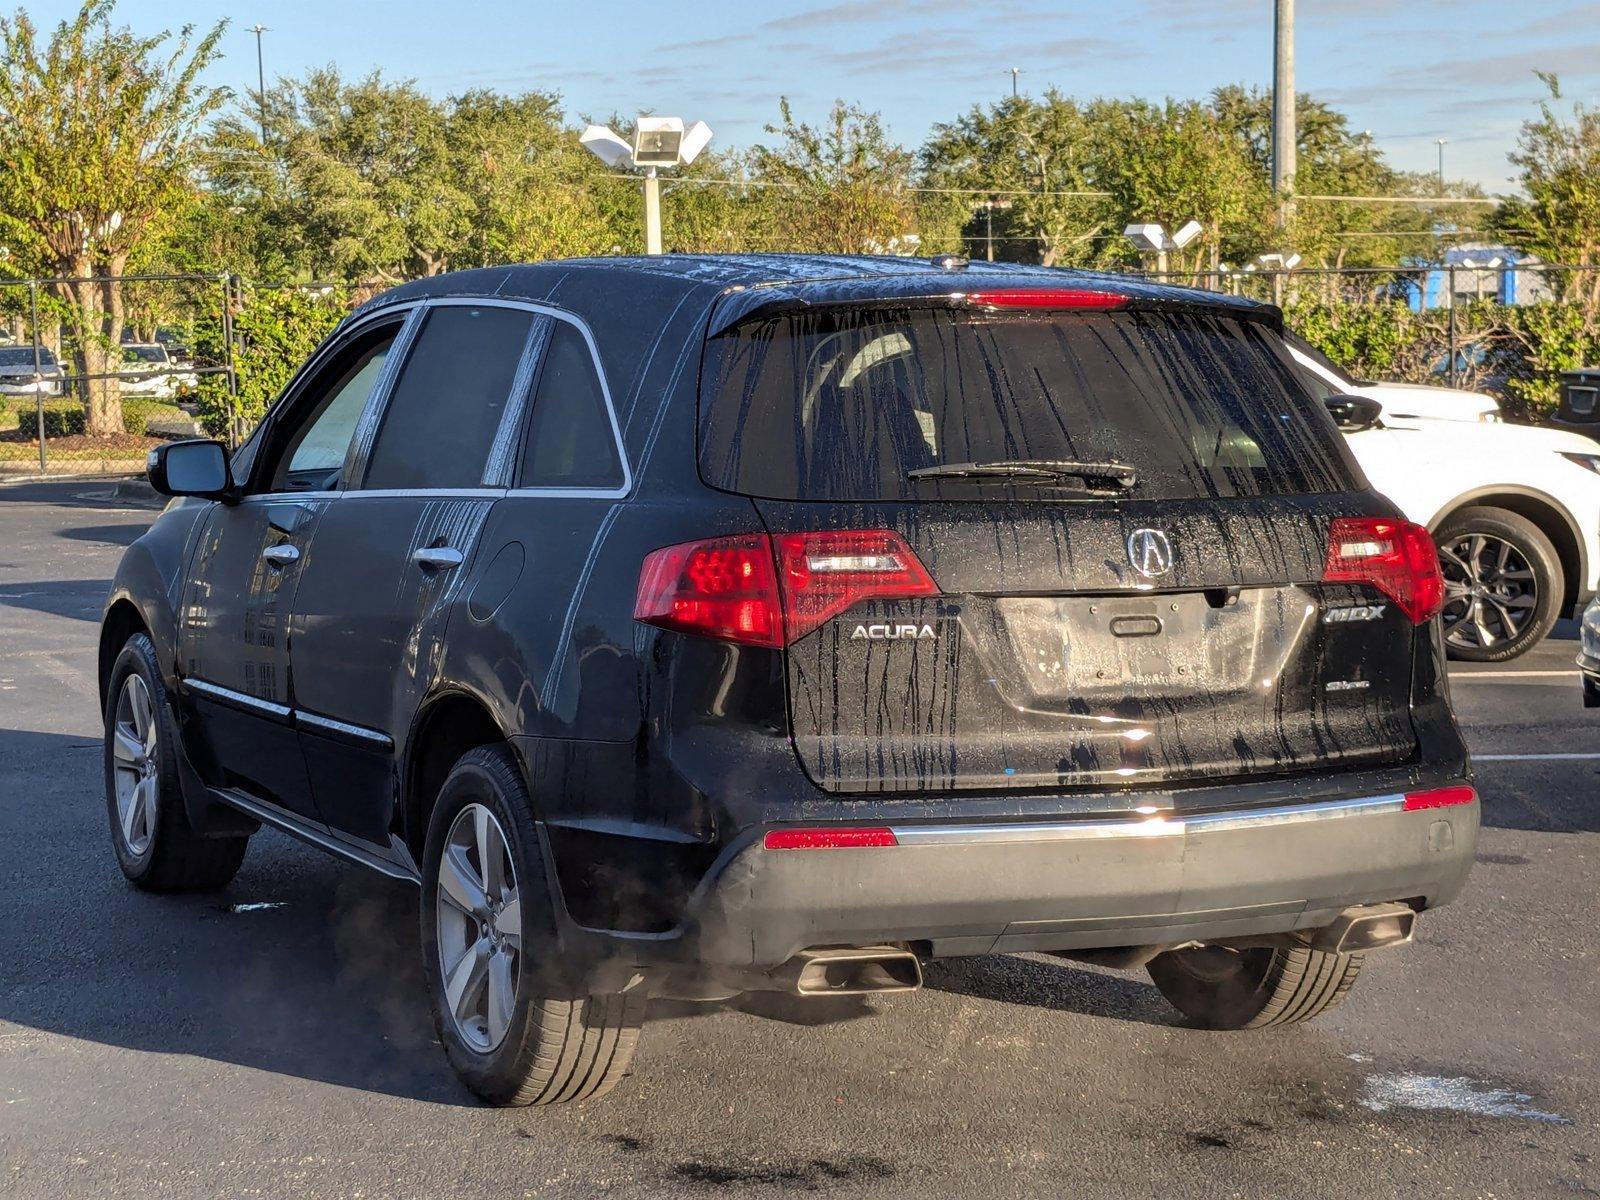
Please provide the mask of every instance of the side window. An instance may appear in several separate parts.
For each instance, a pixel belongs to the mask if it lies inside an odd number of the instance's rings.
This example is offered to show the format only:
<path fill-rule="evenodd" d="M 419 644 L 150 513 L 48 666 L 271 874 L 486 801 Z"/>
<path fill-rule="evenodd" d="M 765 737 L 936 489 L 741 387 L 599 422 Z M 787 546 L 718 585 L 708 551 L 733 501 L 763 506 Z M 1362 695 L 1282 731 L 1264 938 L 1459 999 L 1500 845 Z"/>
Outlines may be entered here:
<path fill-rule="evenodd" d="M 267 454 L 276 454 L 276 461 L 267 477 L 266 491 L 321 491 L 336 488 L 355 428 L 399 330 L 391 325 L 357 339 L 310 385 L 274 440 L 278 447 L 267 447 Z"/>
<path fill-rule="evenodd" d="M 582 334 L 570 323 L 557 320 L 540 371 L 522 458 L 519 487 L 612 488 L 621 486 L 624 480 L 602 387 L 590 349 Z"/>
<path fill-rule="evenodd" d="M 505 412 L 534 317 L 528 311 L 494 306 L 446 305 L 431 310 L 400 373 L 377 436 L 362 487 L 369 489 L 467 488 L 481 486 L 488 456 Z"/>

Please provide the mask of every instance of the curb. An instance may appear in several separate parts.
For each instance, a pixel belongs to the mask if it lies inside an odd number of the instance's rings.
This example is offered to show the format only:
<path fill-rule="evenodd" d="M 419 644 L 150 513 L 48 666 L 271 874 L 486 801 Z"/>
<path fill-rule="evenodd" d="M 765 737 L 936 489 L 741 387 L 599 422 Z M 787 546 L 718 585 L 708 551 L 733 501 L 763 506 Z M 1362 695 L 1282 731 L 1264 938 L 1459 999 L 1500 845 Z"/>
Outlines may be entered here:
<path fill-rule="evenodd" d="M 153 506 L 162 506 L 166 502 L 144 478 L 124 478 L 116 482 L 112 495 L 119 500 Z"/>

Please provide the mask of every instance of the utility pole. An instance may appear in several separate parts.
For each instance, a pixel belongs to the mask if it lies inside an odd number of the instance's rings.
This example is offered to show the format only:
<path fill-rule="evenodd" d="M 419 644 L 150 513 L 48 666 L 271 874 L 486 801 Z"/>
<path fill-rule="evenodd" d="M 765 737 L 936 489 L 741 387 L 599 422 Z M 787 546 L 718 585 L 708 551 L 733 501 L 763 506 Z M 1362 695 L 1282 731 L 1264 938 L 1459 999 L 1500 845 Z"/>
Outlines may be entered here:
<path fill-rule="evenodd" d="M 258 22 L 250 31 L 256 35 L 258 66 L 258 91 L 260 107 L 259 117 L 260 123 L 261 141 L 264 148 L 267 143 L 267 102 L 264 78 L 264 64 L 262 48 L 262 35 L 269 30 Z"/>
<path fill-rule="evenodd" d="M 1275 0 L 1272 154 L 1272 185 L 1278 200 L 1278 221 L 1281 229 L 1287 227 L 1293 215 L 1292 195 L 1297 167 L 1297 132 L 1294 66 L 1294 0 Z"/>

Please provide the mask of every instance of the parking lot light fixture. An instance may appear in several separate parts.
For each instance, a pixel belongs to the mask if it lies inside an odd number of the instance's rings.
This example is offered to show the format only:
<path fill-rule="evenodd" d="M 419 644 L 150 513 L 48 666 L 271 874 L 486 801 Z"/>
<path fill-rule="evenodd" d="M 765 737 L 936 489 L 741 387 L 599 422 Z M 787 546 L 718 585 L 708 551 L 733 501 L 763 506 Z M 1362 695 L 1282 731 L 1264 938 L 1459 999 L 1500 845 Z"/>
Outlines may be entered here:
<path fill-rule="evenodd" d="M 659 171 L 688 165 L 706 148 L 714 133 L 704 121 L 698 121 L 686 126 L 682 118 L 641 116 L 636 119 L 631 142 L 603 125 L 589 124 L 579 138 L 580 144 L 609 166 L 644 170 L 646 254 L 662 254 Z"/>
<path fill-rule="evenodd" d="M 1200 222 L 1192 220 L 1183 225 L 1175 234 L 1169 236 L 1162 225 L 1154 222 L 1128 224 L 1123 233 L 1140 251 L 1141 255 L 1152 253 L 1156 254 L 1158 275 L 1165 276 L 1168 270 L 1168 255 L 1170 251 L 1183 248 L 1203 232 L 1204 227 Z"/>

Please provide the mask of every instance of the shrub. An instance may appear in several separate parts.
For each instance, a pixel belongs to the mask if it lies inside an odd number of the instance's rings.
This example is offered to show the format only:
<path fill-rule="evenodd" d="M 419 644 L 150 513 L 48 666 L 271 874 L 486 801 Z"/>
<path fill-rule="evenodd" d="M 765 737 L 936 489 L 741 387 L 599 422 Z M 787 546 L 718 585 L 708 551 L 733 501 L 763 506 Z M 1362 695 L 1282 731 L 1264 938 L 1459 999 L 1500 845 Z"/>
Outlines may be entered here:
<path fill-rule="evenodd" d="M 1490 301 L 1469 301 L 1456 306 L 1454 340 L 1457 387 L 1487 391 L 1500 399 L 1507 416 L 1537 421 L 1553 412 L 1559 398 L 1559 373 L 1579 366 L 1600 364 L 1600 330 L 1579 305 L 1552 301 L 1509 307 Z M 1357 378 L 1440 384 L 1447 382 L 1452 343 L 1449 310 L 1433 309 L 1418 314 L 1399 301 L 1366 302 L 1317 300 L 1293 301 L 1284 308 L 1287 324 Z"/>
<path fill-rule="evenodd" d="M 80 405 L 67 406 L 48 404 L 43 410 L 45 438 L 63 437 L 84 433 L 86 428 L 86 412 Z M 18 431 L 24 438 L 37 439 L 39 435 L 39 411 L 35 408 L 25 408 L 18 412 Z"/>
<path fill-rule="evenodd" d="M 234 315 L 236 338 L 234 361 L 239 390 L 231 402 L 240 419 L 241 434 L 254 426 L 295 372 L 348 312 L 350 298 L 346 291 L 287 287 L 245 289 L 243 306 Z M 230 400 L 225 374 L 201 376 L 197 404 L 200 423 L 213 437 L 226 435 Z M 211 318 L 196 330 L 196 354 L 202 361 L 224 363 L 227 359 L 219 318 Z"/>

